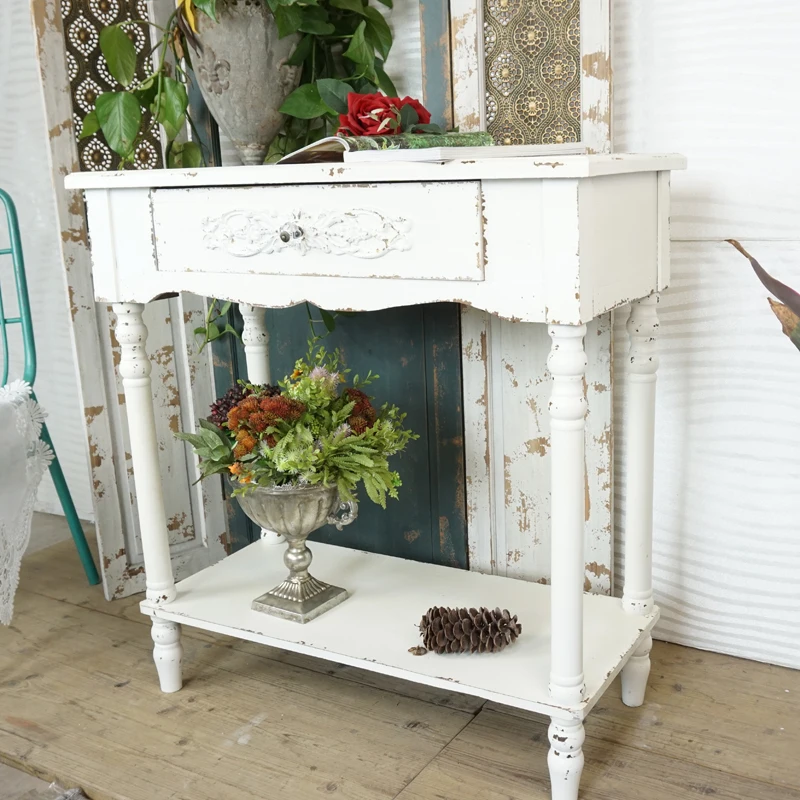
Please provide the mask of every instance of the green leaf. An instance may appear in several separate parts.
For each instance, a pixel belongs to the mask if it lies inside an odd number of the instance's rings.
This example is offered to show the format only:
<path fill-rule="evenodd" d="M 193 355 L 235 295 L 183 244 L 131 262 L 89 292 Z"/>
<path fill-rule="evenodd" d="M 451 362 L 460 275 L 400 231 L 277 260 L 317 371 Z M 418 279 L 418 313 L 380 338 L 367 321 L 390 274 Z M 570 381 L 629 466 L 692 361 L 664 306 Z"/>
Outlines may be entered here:
<path fill-rule="evenodd" d="M 302 119 L 311 119 L 334 112 L 322 99 L 319 90 L 315 84 L 306 84 L 299 87 L 289 95 L 279 110 L 285 114 Z"/>
<path fill-rule="evenodd" d="M 126 33 L 117 25 L 103 27 L 99 37 L 100 48 L 112 75 L 122 86 L 128 86 L 134 78 L 136 67 L 136 52 L 133 43 Z"/>
<path fill-rule="evenodd" d="M 346 58 L 355 63 L 361 68 L 363 74 L 370 79 L 374 77 L 374 54 L 373 47 L 367 43 L 365 36 L 366 26 L 366 21 L 362 21 L 359 25 L 354 34 L 347 49 L 343 54 Z"/>
<path fill-rule="evenodd" d="M 412 131 L 408 132 L 419 132 L 423 133 L 436 134 L 440 135 L 444 133 L 441 127 L 435 124 L 414 124 L 412 127 Z"/>
<path fill-rule="evenodd" d="M 157 92 L 157 79 L 151 76 L 149 79 L 138 86 L 133 92 L 142 107 L 147 109 L 151 106 L 155 99 Z"/>
<path fill-rule="evenodd" d="M 79 138 L 82 139 L 86 138 L 94 134 L 101 128 L 95 111 L 91 111 L 86 116 L 83 121 Z"/>
<path fill-rule="evenodd" d="M 362 0 L 331 0 L 330 5 L 334 7 L 350 11 L 358 14 L 365 15 L 365 8 Z"/>
<path fill-rule="evenodd" d="M 169 168 L 195 168 L 204 166 L 204 160 L 201 147 L 198 143 L 189 141 L 181 143 L 174 142 L 169 151 Z M 203 331 L 206 329 L 199 329 Z"/>
<path fill-rule="evenodd" d="M 123 157 L 129 156 L 133 150 L 133 144 L 139 131 L 142 116 L 141 109 L 137 100 L 130 92 L 107 92 L 98 96 L 96 102 L 96 113 L 99 123 L 109 147 Z"/>
<path fill-rule="evenodd" d="M 314 37 L 310 35 L 305 35 L 301 40 L 290 57 L 286 62 L 289 65 L 294 66 L 298 66 L 302 64 L 310 54 L 315 41 Z"/>
<path fill-rule="evenodd" d="M 317 80 L 316 84 L 318 88 L 321 99 L 326 104 L 338 114 L 346 114 L 348 109 L 348 95 L 353 92 L 352 87 L 343 81 L 331 78 Z"/>
<path fill-rule="evenodd" d="M 223 333 L 228 333 L 233 335 L 237 338 L 241 338 L 239 334 L 230 324 L 226 324 Z"/>
<path fill-rule="evenodd" d="M 303 20 L 303 10 L 298 6 L 281 6 L 276 7 L 273 11 L 280 39 L 299 30 Z"/>
<path fill-rule="evenodd" d="M 188 105 L 188 96 L 185 86 L 180 82 L 164 75 L 161 79 L 160 90 L 160 103 L 157 97 L 152 106 L 153 114 L 158 109 L 157 119 L 162 125 L 169 141 L 173 140 L 180 132 L 185 122 L 185 116 Z"/>
<path fill-rule="evenodd" d="M 393 38 L 391 30 L 386 20 L 380 12 L 376 9 L 368 6 L 364 11 L 367 18 L 366 39 L 384 59 L 386 59 L 392 46 Z"/>
<path fill-rule="evenodd" d="M 219 328 L 215 323 L 211 322 L 207 328 L 207 333 L 209 341 L 213 341 L 219 338 L 221 335 Z"/>
<path fill-rule="evenodd" d="M 222 306 L 219 311 L 219 316 L 223 316 L 228 313 L 231 307 L 232 303 L 231 301 L 226 301 Z"/>
<path fill-rule="evenodd" d="M 308 6 L 302 8 L 302 21 L 299 27 L 299 31 L 319 35 L 329 35 L 334 33 L 335 29 L 334 25 L 330 23 L 327 10 L 317 6 Z"/>
<path fill-rule="evenodd" d="M 216 4 L 217 0 L 194 0 L 193 4 L 196 8 L 204 13 L 215 22 L 219 22 L 216 15 Z"/>
<path fill-rule="evenodd" d="M 400 110 L 400 124 L 403 130 L 406 131 L 414 125 L 418 123 L 419 119 L 417 111 L 409 104 L 404 104 Z"/>
<path fill-rule="evenodd" d="M 326 328 L 329 332 L 334 332 L 336 325 L 334 317 L 327 311 L 323 309 L 320 309 L 320 313 L 324 324 Z"/>
<path fill-rule="evenodd" d="M 389 77 L 384 68 L 384 62 L 380 59 L 376 57 L 374 64 L 375 71 L 376 77 L 377 75 L 378 86 L 385 94 L 391 97 L 397 97 L 398 93 L 392 81 Z"/>

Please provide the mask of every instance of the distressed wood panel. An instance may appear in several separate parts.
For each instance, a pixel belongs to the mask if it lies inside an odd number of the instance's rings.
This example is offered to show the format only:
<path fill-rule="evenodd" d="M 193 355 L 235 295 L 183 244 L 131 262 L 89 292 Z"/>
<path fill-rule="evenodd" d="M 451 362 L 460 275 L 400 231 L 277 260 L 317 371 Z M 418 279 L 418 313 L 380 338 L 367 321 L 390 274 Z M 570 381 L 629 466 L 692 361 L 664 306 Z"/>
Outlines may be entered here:
<path fill-rule="evenodd" d="M 82 193 L 65 191 L 62 176 L 80 169 L 74 131 L 68 66 L 59 4 L 54 0 L 36 0 L 32 5 L 50 145 L 53 186 L 45 195 L 55 198 L 66 279 L 65 286 L 72 318 L 70 347 L 70 351 L 61 355 L 65 364 L 77 366 L 86 424 L 73 429 L 86 437 L 105 594 L 108 599 L 139 591 L 145 586 L 135 510 L 135 489 L 131 472 L 124 399 L 116 368 L 120 357 L 111 332 L 108 308 L 95 305 Z M 156 389 L 156 416 L 164 460 L 161 474 L 167 491 L 169 533 L 175 559 L 175 573 L 186 576 L 224 555 L 225 525 L 220 485 L 191 486 L 198 476 L 197 465 L 187 446 L 174 440 L 174 431 L 190 429 L 198 415 L 204 415 L 214 395 L 210 353 L 198 354 L 191 331 L 204 317 L 204 302 L 197 298 L 185 297 L 154 305 L 146 317 L 154 334 L 147 347 L 153 359 L 153 382 Z M 164 326 L 165 315 L 172 324 Z"/>
<path fill-rule="evenodd" d="M 614 104 L 615 150 L 629 152 L 678 151 L 688 156 L 690 169 L 674 177 L 672 234 L 675 239 L 800 239 L 800 151 L 797 147 L 797 131 L 800 126 L 800 104 L 794 101 L 797 95 L 796 44 L 800 30 L 800 5 L 784 0 L 767 0 L 755 6 L 745 0 L 699 3 L 692 0 L 614 0 Z"/>
<path fill-rule="evenodd" d="M 800 419 L 796 399 L 800 390 L 800 359 L 767 306 L 766 295 L 744 259 L 725 243 L 673 243 L 671 288 L 662 294 L 660 306 L 660 362 L 657 399 L 654 555 L 654 588 L 662 616 L 655 635 L 665 640 L 800 668 L 800 644 L 797 637 L 800 605 L 797 575 L 800 571 L 796 521 L 800 512 L 800 465 Z M 625 314 L 620 312 L 615 326 L 617 447 L 615 459 L 617 528 L 625 522 L 624 409 Z M 765 266 L 790 284 L 800 285 L 800 242 L 747 244 Z M 617 586 L 620 591 L 624 577 L 624 541 L 617 542 Z"/>
<path fill-rule="evenodd" d="M 548 583 L 550 572 L 550 424 L 548 412 L 551 382 L 545 365 L 550 344 L 546 325 L 507 322 L 473 309 L 462 310 L 467 481 L 467 499 L 471 569 Z M 611 588 L 612 545 L 611 520 L 611 326 L 607 315 L 589 324 L 585 343 L 589 365 L 585 382 L 589 409 L 586 432 L 586 565 L 585 590 L 609 595 Z"/>
<path fill-rule="evenodd" d="M 86 520 L 94 516 L 86 457 L 86 441 L 81 420 L 83 404 L 80 397 L 70 334 L 71 321 L 62 274 L 62 246 L 68 260 L 65 268 L 71 269 L 71 259 L 86 248 L 78 233 L 62 241 L 59 236 L 62 227 L 53 197 L 49 159 L 48 128 L 56 150 L 64 133 L 61 123 L 71 126 L 68 104 L 64 115 L 44 113 L 37 61 L 37 46 L 46 52 L 43 61 L 57 57 L 57 51 L 49 50 L 54 40 L 39 16 L 40 26 L 35 35 L 30 10 L 26 2 L 0 4 L 0 96 L 0 183 L 14 198 L 19 216 L 37 349 L 38 373 L 35 389 L 48 415 L 48 426 L 79 515 Z M 49 513 L 63 513 L 48 472 L 38 491 L 38 508 Z M 7 311 L 14 309 L 16 304 L 10 260 L 4 256 L 0 260 L 0 275 Z M 17 325 L 10 328 L 11 352 L 10 377 L 21 377 L 22 344 Z M 4 218 L 0 225 L 0 248 L 6 247 Z M 73 216 L 64 228 L 81 229 Z M 55 155 L 56 168 L 63 166 Z"/>

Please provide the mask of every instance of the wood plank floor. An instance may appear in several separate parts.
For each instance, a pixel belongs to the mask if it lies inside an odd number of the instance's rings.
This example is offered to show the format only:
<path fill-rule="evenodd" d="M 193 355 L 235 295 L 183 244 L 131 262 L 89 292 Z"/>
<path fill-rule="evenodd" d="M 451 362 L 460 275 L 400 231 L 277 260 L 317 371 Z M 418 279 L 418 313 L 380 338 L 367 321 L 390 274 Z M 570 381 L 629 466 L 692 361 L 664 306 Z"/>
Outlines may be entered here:
<path fill-rule="evenodd" d="M 71 543 L 66 542 L 26 557 L 13 625 L 0 631 L 0 760 L 43 778 L 81 787 L 92 800 L 295 800 L 327 795 L 345 800 L 525 800 L 548 797 L 546 720 L 450 692 L 440 692 L 362 671 L 185 628 L 185 688 L 173 696 L 159 693 L 150 655 L 149 623 L 137 610 L 138 597 L 106 604 L 99 589 L 86 585 Z M 675 800 L 705 796 L 735 800 L 800 800 L 800 673 L 657 642 L 647 702 L 640 710 L 622 706 L 617 684 L 607 693 L 587 722 L 582 800 Z"/>

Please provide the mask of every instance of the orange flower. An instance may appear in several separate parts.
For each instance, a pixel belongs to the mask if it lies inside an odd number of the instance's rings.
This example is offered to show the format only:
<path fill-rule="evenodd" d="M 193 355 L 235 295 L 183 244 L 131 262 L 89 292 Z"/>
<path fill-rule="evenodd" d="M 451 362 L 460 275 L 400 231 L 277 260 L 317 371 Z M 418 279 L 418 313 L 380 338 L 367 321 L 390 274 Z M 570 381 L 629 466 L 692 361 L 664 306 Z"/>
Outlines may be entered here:
<path fill-rule="evenodd" d="M 295 369 L 292 373 L 291 377 L 292 379 L 296 379 L 302 376 L 302 374 L 303 374 L 301 370 Z"/>
<path fill-rule="evenodd" d="M 239 475 L 243 474 L 244 469 L 243 465 L 239 462 L 235 462 L 235 463 L 229 466 L 229 472 L 234 475 Z"/>

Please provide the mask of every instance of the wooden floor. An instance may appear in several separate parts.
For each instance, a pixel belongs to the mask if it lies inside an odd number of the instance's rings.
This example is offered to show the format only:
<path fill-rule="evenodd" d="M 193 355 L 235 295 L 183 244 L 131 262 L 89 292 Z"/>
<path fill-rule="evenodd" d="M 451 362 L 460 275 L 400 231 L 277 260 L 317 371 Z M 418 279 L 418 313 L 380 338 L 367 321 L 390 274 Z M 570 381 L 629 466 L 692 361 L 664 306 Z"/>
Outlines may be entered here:
<path fill-rule="evenodd" d="M 92 800 L 307 800 L 329 796 L 345 800 L 528 800 L 548 797 L 546 720 L 452 693 L 431 690 L 369 673 L 184 628 L 185 688 L 173 696 L 160 694 L 151 660 L 149 626 L 136 607 L 139 597 L 106 604 L 99 589 L 86 585 L 71 543 L 66 542 L 26 557 L 13 625 L 0 631 L 0 760 L 66 786 L 81 786 Z M 800 673 L 657 642 L 647 703 L 638 710 L 622 706 L 617 683 L 603 698 L 587 722 L 582 800 L 675 800 L 700 797 L 740 800 L 800 800 Z"/>

